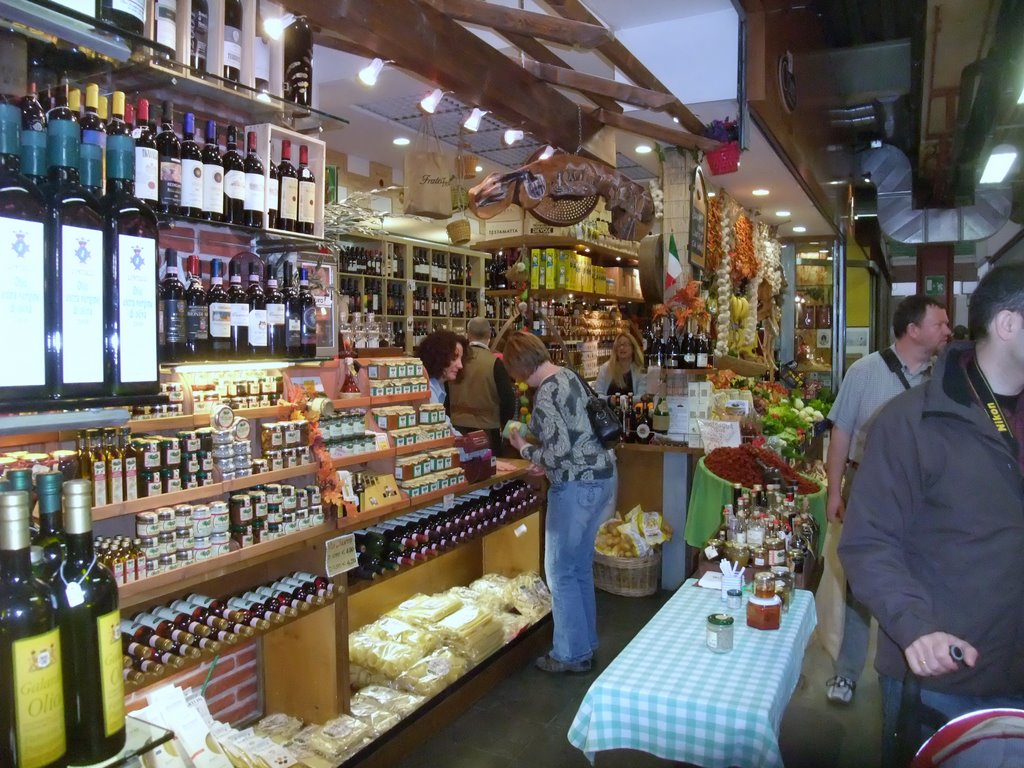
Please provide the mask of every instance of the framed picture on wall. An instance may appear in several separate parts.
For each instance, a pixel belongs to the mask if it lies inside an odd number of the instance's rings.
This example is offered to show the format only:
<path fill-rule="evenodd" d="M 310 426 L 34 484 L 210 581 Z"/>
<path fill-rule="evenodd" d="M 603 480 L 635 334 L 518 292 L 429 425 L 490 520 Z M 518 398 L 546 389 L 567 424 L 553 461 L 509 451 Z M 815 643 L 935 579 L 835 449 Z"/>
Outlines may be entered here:
<path fill-rule="evenodd" d="M 705 268 L 707 229 L 707 201 L 705 181 L 701 167 L 698 165 L 694 172 L 691 200 L 689 236 L 687 247 L 690 263 L 701 269 Z"/>

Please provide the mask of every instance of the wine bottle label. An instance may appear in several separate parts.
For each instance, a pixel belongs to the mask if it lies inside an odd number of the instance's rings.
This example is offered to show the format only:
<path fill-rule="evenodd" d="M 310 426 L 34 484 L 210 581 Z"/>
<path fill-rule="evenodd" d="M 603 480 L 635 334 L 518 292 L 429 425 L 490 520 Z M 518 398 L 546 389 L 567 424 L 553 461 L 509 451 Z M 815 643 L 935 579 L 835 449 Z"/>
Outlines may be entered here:
<path fill-rule="evenodd" d="M 704 368 L 708 366 L 708 357 L 707 353 L 701 352 L 696 355 L 696 367 L 700 368 Z"/>
<path fill-rule="evenodd" d="M 230 323 L 232 327 L 248 326 L 249 318 L 249 309 L 247 303 L 231 303 Z"/>
<path fill-rule="evenodd" d="M 236 200 L 244 200 L 246 196 L 246 174 L 240 170 L 229 170 L 225 172 L 224 181 L 224 194 L 229 198 Z"/>
<path fill-rule="evenodd" d="M 254 173 L 245 173 L 245 210 L 263 212 L 265 203 L 265 179 L 263 175 Z"/>
<path fill-rule="evenodd" d="M 17 640 L 12 643 L 13 678 L 12 683 L 15 705 L 15 740 L 19 748 L 19 768 L 33 768 L 52 764 L 64 757 L 66 746 L 63 680 L 59 629 L 55 628 L 47 632 Z"/>
<path fill-rule="evenodd" d="M 156 14 L 156 42 L 172 49 L 176 49 L 177 36 L 176 31 L 176 3 L 171 0 L 157 0 L 155 8 Z"/>
<path fill-rule="evenodd" d="M 186 306 L 184 300 L 176 299 L 160 300 L 160 316 L 162 327 L 161 337 L 169 344 L 183 342 L 185 338 L 186 326 Z"/>
<path fill-rule="evenodd" d="M 176 206 L 180 204 L 181 194 L 182 169 L 180 158 L 160 158 L 159 165 L 159 177 L 158 190 L 160 202 L 167 205 Z"/>
<path fill-rule="evenodd" d="M 239 69 L 241 68 L 241 63 L 242 53 L 240 41 L 241 41 L 241 31 L 235 27 L 225 26 L 224 33 L 224 66 Z"/>
<path fill-rule="evenodd" d="M 187 306 L 186 323 L 186 333 L 188 341 L 207 340 L 209 337 L 208 318 L 208 308 L 204 305 Z"/>
<path fill-rule="evenodd" d="M 63 225 L 61 229 L 61 298 L 63 310 L 61 361 L 63 383 L 94 383 L 103 381 L 104 342 L 103 317 L 105 302 L 103 279 L 104 246 L 102 230 Z"/>
<path fill-rule="evenodd" d="M 148 202 L 154 202 L 158 200 L 159 155 L 156 149 L 147 147 L 135 147 L 135 192 L 137 197 Z"/>
<path fill-rule="evenodd" d="M 96 618 L 96 626 L 98 645 L 98 662 L 100 673 L 102 707 L 105 736 L 110 737 L 125 727 L 124 695 L 122 669 L 122 654 L 119 610 L 115 609 Z"/>
<path fill-rule="evenodd" d="M 636 429 L 636 435 L 638 439 L 646 441 L 646 440 L 651 434 L 651 428 L 648 424 L 644 423 L 640 423 Z"/>
<path fill-rule="evenodd" d="M 182 179 L 181 190 L 181 205 L 190 208 L 202 209 L 204 200 L 203 164 L 199 160 L 189 159 L 181 159 L 181 175 Z"/>
<path fill-rule="evenodd" d="M 298 219 L 300 222 L 312 224 L 315 220 L 315 183 L 306 181 L 300 181 L 298 185 L 299 189 L 299 198 Z"/>
<path fill-rule="evenodd" d="M 112 6 L 113 10 L 125 13 L 137 19 L 142 22 L 145 22 L 145 4 L 144 0 L 112 0 Z"/>
<path fill-rule="evenodd" d="M 275 178 L 269 178 L 267 182 L 266 205 L 268 210 L 278 210 L 279 201 L 279 180 Z"/>
<path fill-rule="evenodd" d="M 281 326 L 285 325 L 285 304 L 273 304 L 269 303 L 266 305 L 267 319 L 268 326 Z"/>
<path fill-rule="evenodd" d="M 218 165 L 208 164 L 203 166 L 203 200 L 202 207 L 205 212 L 219 215 L 223 213 L 224 195 L 224 176 L 223 169 Z"/>
<path fill-rule="evenodd" d="M 157 250 L 155 239 L 126 235 L 118 235 L 118 249 L 119 331 L 121 348 L 132 353 L 120 356 L 120 369 L 116 374 L 121 382 L 149 382 L 158 380 L 156 276 Z"/>
<path fill-rule="evenodd" d="M 211 338 L 230 338 L 232 308 L 231 304 L 218 302 L 209 304 L 209 331 Z"/>
<path fill-rule="evenodd" d="M 290 177 L 284 177 L 279 180 L 280 186 L 280 205 L 279 218 L 295 221 L 298 215 L 298 179 Z"/>
<path fill-rule="evenodd" d="M 254 69 L 254 77 L 256 81 L 263 81 L 269 83 L 270 77 L 270 50 L 267 41 L 257 33 L 255 40 Z"/>
<path fill-rule="evenodd" d="M 96 18 L 96 5 L 95 0 L 55 0 L 56 4 L 78 12 L 92 18 Z"/>
<path fill-rule="evenodd" d="M 135 457 L 127 456 L 124 460 L 124 500 L 129 501 L 134 500 L 138 498 L 137 476 L 137 461 Z"/>
<path fill-rule="evenodd" d="M 207 55 L 208 41 L 208 23 L 209 25 L 208 13 L 193 8 L 191 16 L 190 34 L 192 55 L 193 59 L 200 59 L 205 61 Z"/>
<path fill-rule="evenodd" d="M 34 177 L 43 177 L 47 176 L 46 154 L 47 138 L 44 130 L 22 130 L 21 135 L 21 145 L 20 149 L 21 169 L 24 174 Z"/>
<path fill-rule="evenodd" d="M 248 311 L 248 323 L 249 345 L 257 347 L 267 347 L 267 313 L 265 309 L 253 309 Z"/>
<path fill-rule="evenodd" d="M 0 274 L 6 275 L 0 290 L 0 327 L 18 330 L 0 337 L 0 360 L 17 361 L 17 365 L 0 365 L 0 387 L 38 386 L 45 384 L 45 351 L 44 284 L 44 224 L 0 216 Z"/>
<path fill-rule="evenodd" d="M 122 458 L 111 458 L 108 474 L 108 498 L 111 504 L 119 503 L 123 501 L 124 491 L 124 470 Z"/>

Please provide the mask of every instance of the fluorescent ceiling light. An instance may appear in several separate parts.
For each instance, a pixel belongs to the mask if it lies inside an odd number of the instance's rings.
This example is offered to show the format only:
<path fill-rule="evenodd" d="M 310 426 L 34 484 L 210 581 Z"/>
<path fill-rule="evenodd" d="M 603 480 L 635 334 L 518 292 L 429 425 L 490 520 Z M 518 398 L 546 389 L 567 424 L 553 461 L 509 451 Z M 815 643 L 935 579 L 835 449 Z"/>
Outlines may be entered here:
<path fill-rule="evenodd" d="M 1003 182 L 1012 168 L 1017 158 L 1017 150 L 1012 146 L 1005 144 L 1000 144 L 993 149 L 987 161 L 980 180 L 980 184 L 997 184 Z"/>
<path fill-rule="evenodd" d="M 474 107 L 471 113 L 464 122 L 463 125 L 468 131 L 475 132 L 479 129 L 482 119 L 489 111 Z"/>
<path fill-rule="evenodd" d="M 651 146 L 647 144 L 638 144 L 635 149 L 636 153 L 641 154 L 650 154 L 653 150 Z"/>
<path fill-rule="evenodd" d="M 554 155 L 556 151 L 555 148 L 548 144 L 541 153 L 538 158 L 540 160 L 544 160 L 548 159 Z"/>
<path fill-rule="evenodd" d="M 1024 89 L 1022 89 L 1021 93 L 1018 98 L 1017 103 L 1018 104 L 1024 104 Z"/>
<path fill-rule="evenodd" d="M 368 86 L 374 86 L 378 78 L 386 63 L 382 58 L 374 58 L 368 65 L 359 71 L 358 76 L 361 82 Z"/>
<path fill-rule="evenodd" d="M 775 212 L 775 216 L 781 218 L 787 218 L 791 216 L 791 212 L 787 210 L 779 210 Z"/>
<path fill-rule="evenodd" d="M 794 233 L 796 233 L 800 234 L 806 232 L 806 227 L 802 226 L 795 226 L 792 228 Z"/>
<path fill-rule="evenodd" d="M 761 197 L 766 196 L 770 194 L 769 190 L 764 188 L 757 188 L 752 190 L 752 195 L 757 197 Z"/>
<path fill-rule="evenodd" d="M 707 193 L 706 193 L 708 198 L 713 198 L 716 196 L 716 192 L 712 191 L 707 191 Z"/>
<path fill-rule="evenodd" d="M 525 134 L 523 130 L 517 129 L 507 129 L 504 133 L 503 140 L 506 145 L 511 145 L 524 138 Z"/>
<path fill-rule="evenodd" d="M 405 146 L 409 145 L 411 140 L 406 137 L 397 137 L 393 140 L 393 144 L 397 146 Z"/>
<path fill-rule="evenodd" d="M 296 15 L 291 13 L 286 13 L 278 17 L 269 17 L 264 20 L 263 24 L 264 30 L 268 36 L 275 40 L 281 39 L 284 30 L 296 20 Z"/>
<path fill-rule="evenodd" d="M 429 114 L 433 114 L 443 98 L 443 92 L 440 88 L 436 88 L 419 102 L 420 107 Z"/>
<path fill-rule="evenodd" d="M 840 179 L 829 180 L 828 184 L 834 186 L 841 185 L 845 182 L 844 181 Z"/>

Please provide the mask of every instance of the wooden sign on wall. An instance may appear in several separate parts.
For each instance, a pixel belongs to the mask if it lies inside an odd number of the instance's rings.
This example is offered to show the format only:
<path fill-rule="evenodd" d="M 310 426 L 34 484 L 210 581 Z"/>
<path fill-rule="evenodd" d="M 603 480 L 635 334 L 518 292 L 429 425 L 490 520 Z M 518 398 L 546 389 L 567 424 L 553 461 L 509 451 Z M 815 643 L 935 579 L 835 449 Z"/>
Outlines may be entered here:
<path fill-rule="evenodd" d="M 691 200 L 689 238 L 687 247 L 690 263 L 699 268 L 704 269 L 705 263 L 707 232 L 707 200 L 705 183 L 702 168 L 698 165 L 695 167 Z"/>

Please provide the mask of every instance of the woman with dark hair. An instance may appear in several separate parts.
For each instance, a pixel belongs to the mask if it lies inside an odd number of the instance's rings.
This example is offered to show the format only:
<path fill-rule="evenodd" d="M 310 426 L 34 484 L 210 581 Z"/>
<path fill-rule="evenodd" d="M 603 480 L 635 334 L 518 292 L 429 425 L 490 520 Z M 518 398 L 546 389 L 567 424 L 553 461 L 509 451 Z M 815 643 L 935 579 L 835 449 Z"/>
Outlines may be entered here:
<path fill-rule="evenodd" d="M 431 395 L 431 403 L 444 404 L 447 396 L 447 382 L 453 381 L 458 377 L 463 365 L 462 359 L 468 347 L 468 340 L 448 330 L 438 330 L 429 334 L 421 341 L 417 351 L 424 365 L 428 376 Z"/>
<path fill-rule="evenodd" d="M 529 444 L 514 426 L 509 440 L 523 458 L 542 468 L 550 481 L 545 526 L 545 570 L 552 597 L 554 628 L 552 651 L 536 660 L 539 669 L 554 673 L 583 673 L 591 670 L 593 654 L 598 644 L 593 569 L 594 544 L 600 523 L 612 514 L 616 497 L 617 480 L 614 450 L 605 449 L 595 436 L 586 409 L 589 394 L 575 372 L 553 364 L 542 341 L 530 333 L 519 332 L 512 335 L 504 347 L 504 360 L 511 376 L 536 388 L 530 431 L 540 445 Z"/>

